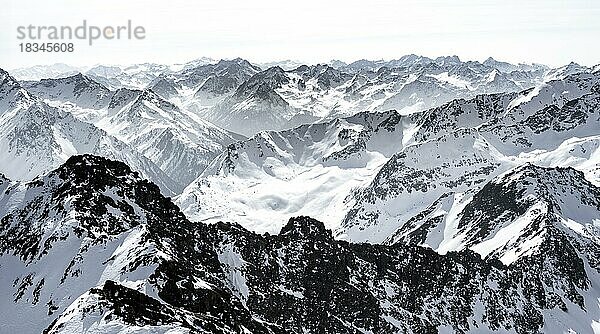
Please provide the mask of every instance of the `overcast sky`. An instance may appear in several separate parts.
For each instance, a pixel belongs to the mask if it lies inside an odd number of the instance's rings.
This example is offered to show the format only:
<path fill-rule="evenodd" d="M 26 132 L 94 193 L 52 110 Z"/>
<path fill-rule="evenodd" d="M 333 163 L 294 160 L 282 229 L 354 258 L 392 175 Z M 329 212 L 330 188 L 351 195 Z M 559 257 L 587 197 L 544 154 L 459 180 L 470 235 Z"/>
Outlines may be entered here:
<path fill-rule="evenodd" d="M 600 0 L 491 1 L 477 0 L 432 1 L 428 0 L 407 1 L 353 0 L 338 1 L 320 0 L 285 1 L 279 0 L 244 1 L 122 0 L 85 1 L 77 0 L 4 0 L 0 17 L 0 68 L 11 68 L 60 62 L 76 65 L 91 65 L 99 63 L 125 64 L 145 62 L 178 63 L 201 57 L 224 58 L 242 57 L 257 62 L 291 59 L 314 63 L 338 59 L 349 61 L 360 59 L 392 59 L 411 53 L 433 57 L 443 55 L 457 55 L 466 60 L 483 60 L 488 57 L 515 62 L 536 62 L 557 66 L 573 61 L 586 65 L 600 64 Z M 145 40 L 101 41 L 90 47 L 84 42 L 76 41 L 74 54 L 42 54 L 20 53 L 16 26 L 39 25 L 80 25 L 85 18 L 89 24 L 101 26 L 127 24 L 127 19 L 146 28 Z"/>

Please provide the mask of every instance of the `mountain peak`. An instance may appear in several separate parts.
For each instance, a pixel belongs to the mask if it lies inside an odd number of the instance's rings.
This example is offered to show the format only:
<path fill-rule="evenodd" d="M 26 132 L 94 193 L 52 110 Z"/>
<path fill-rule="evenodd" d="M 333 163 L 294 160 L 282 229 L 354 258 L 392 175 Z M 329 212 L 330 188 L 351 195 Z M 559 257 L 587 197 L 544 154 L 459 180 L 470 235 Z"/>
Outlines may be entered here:
<path fill-rule="evenodd" d="M 66 162 L 53 172 L 57 174 L 61 179 L 79 182 L 83 184 L 102 184 L 107 183 L 118 185 L 120 181 L 139 179 L 139 174 L 131 169 L 128 165 L 122 162 L 113 160 L 99 156 L 87 154 L 75 155 L 68 158 Z"/>
<path fill-rule="evenodd" d="M 0 69 L 0 86 L 7 85 L 7 84 L 11 86 L 19 86 L 20 88 L 20 85 L 16 79 L 12 76 L 11 77 L 10 73 L 1 68 Z"/>
<path fill-rule="evenodd" d="M 254 64 L 253 66 L 249 61 L 239 57 L 234 59 L 229 60 L 225 59 L 221 59 L 217 64 L 217 66 L 223 66 L 238 65 L 251 68 L 255 68 Z"/>
<path fill-rule="evenodd" d="M 32 96 L 22 86 L 17 80 L 6 71 L 0 68 L 0 103 L 4 103 L 4 101 L 8 101 L 8 105 L 14 104 L 22 102 L 28 105 L 32 100 Z M 5 111 L 4 110 L 0 110 L 0 114 Z"/>
<path fill-rule="evenodd" d="M 99 89 L 105 92 L 110 91 L 105 86 L 94 80 L 88 76 L 80 72 L 69 76 L 57 78 L 48 78 L 42 79 L 38 82 L 43 86 L 54 86 L 60 84 L 73 84 L 80 89 L 82 89 L 85 87 L 89 87 L 92 89 Z M 26 87 L 35 89 L 37 83 L 32 83 L 33 84 Z"/>
<path fill-rule="evenodd" d="M 456 55 L 451 55 L 453 56 L 441 56 L 435 59 L 435 62 L 441 65 L 457 64 L 461 63 L 461 62 L 460 58 Z"/>
<path fill-rule="evenodd" d="M 82 73 L 78 72 L 75 74 L 55 79 L 51 78 L 39 80 L 42 82 L 45 81 L 67 81 L 84 82 L 88 83 L 89 82 L 96 82 Z"/>
<path fill-rule="evenodd" d="M 321 238 L 332 239 L 331 231 L 326 229 L 323 223 L 313 218 L 307 216 L 291 217 L 288 222 L 281 230 L 279 235 L 286 236 L 290 236 L 299 238 L 304 239 L 323 239 Z"/>
<path fill-rule="evenodd" d="M 7 71 L 2 68 L 0 68 L 0 76 L 4 77 L 9 75 Z"/>
<path fill-rule="evenodd" d="M 540 183 L 544 183 L 548 182 L 553 183 L 558 179 L 574 179 L 585 180 L 584 173 L 571 167 L 544 167 L 536 165 L 530 162 L 529 162 L 517 167 L 506 174 L 494 180 L 493 182 L 502 183 L 519 183 L 530 184 L 533 182 Z"/>
<path fill-rule="evenodd" d="M 267 69 L 266 72 L 269 73 L 285 73 L 285 69 L 284 71 L 280 66 L 276 65 L 278 66 L 273 66 Z"/>

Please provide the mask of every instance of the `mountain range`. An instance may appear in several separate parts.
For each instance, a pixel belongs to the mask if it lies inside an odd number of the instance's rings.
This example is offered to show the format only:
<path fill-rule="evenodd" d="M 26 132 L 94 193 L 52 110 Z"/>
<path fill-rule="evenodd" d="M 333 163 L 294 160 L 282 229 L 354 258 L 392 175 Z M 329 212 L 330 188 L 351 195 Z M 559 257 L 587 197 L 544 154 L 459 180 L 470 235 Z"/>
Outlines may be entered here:
<path fill-rule="evenodd" d="M 0 72 L 0 325 L 9 332 L 36 333 L 600 333 L 600 66 L 587 67 L 572 63 L 557 69 L 538 64 L 513 64 L 489 58 L 483 62 L 463 61 L 455 56 L 434 58 L 410 55 L 389 61 L 364 60 L 311 65 L 290 61 L 256 64 L 240 58 L 216 61 L 205 57 L 183 64 L 98 65 L 87 69 L 63 64 Z"/>
<path fill-rule="evenodd" d="M 145 180 L 122 163 L 94 156 L 73 156 L 59 168 L 28 183 L 2 180 L 0 247 L 3 328 L 14 332 L 77 333 L 89 332 L 120 333 L 133 330 L 147 332 L 251 333 L 316 332 L 354 333 L 359 332 L 503 332 L 526 333 L 575 331 L 582 333 L 592 332 L 600 313 L 597 285 L 599 281 L 597 233 L 593 227 L 570 220 L 598 217 L 600 210 L 600 189 L 587 181 L 582 173 L 570 168 L 522 167 L 487 184 L 465 210 L 459 225 L 464 225 L 469 244 L 483 240 L 504 224 L 514 225 L 526 232 L 508 241 L 497 233 L 484 249 L 492 251 L 483 258 L 469 249 L 441 254 L 431 249 L 399 241 L 386 245 L 337 241 L 321 222 L 308 217 L 291 218 L 276 235 L 254 233 L 232 223 L 198 224 L 190 222 L 169 199 L 162 196 L 158 187 Z M 508 220 L 521 214 L 519 223 Z M 506 199 L 500 203 L 497 190 Z"/>

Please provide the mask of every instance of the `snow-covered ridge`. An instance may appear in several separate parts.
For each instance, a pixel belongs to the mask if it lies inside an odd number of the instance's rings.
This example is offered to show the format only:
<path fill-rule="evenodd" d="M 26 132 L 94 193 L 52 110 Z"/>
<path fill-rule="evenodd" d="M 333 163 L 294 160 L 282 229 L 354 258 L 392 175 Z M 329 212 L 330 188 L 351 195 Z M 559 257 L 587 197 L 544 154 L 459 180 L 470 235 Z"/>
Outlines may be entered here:
<path fill-rule="evenodd" d="M 133 325 L 147 325 L 146 329 L 159 331 L 187 327 L 213 312 L 239 314 L 235 301 L 228 300 L 227 305 L 217 302 L 224 296 L 215 291 L 220 281 L 217 263 L 205 260 L 201 269 L 191 253 L 215 254 L 212 248 L 205 248 L 199 244 L 189 245 L 189 238 L 194 236 L 193 229 L 174 205 L 161 194 L 157 186 L 142 179 L 125 164 L 99 157 L 86 155 L 73 157 L 57 169 L 28 183 L 12 182 L 0 197 L 0 213 L 3 223 L 0 229 L 0 265 L 4 272 L 0 279 L 2 302 L 0 313 L 4 328 L 23 333 L 37 333 L 45 330 L 54 333 L 67 333 L 97 330 L 104 332 L 122 331 Z M 215 307 L 182 306 L 173 290 L 189 286 L 188 295 L 194 295 L 193 299 L 212 296 Z M 238 327 L 234 316 L 222 318 L 228 325 L 216 320 L 204 319 L 201 326 Z M 191 320 L 189 312 L 200 313 L 197 320 Z M 128 300 L 136 300 L 135 304 L 129 304 Z M 125 310 L 117 305 L 127 305 Z"/>
<path fill-rule="evenodd" d="M 454 56 L 433 59 L 412 55 L 393 60 L 261 68 L 241 58 L 216 61 L 202 59 L 177 66 L 145 63 L 126 67 L 100 66 L 38 81 L 19 82 L 0 69 L 0 267 L 0 317 L 13 332 L 152 332 L 297 333 L 331 331 L 342 333 L 438 332 L 591 333 L 599 321 L 600 251 L 600 71 L 572 64 L 554 70 L 540 65 L 510 64 L 490 58 L 482 63 L 461 60 Z M 223 128 L 247 134 L 247 139 Z"/>
<path fill-rule="evenodd" d="M 443 253 L 469 248 L 479 253 L 482 257 L 495 258 L 507 264 L 511 264 L 526 256 L 531 256 L 539 252 L 541 247 L 554 232 L 566 233 L 569 238 L 581 238 L 593 243 L 598 241 L 599 236 L 597 226 L 600 213 L 600 189 L 586 180 L 583 173 L 572 168 L 547 168 L 526 164 L 496 177 L 476 192 L 461 194 L 444 194 L 432 206 L 410 220 L 387 239 L 386 243 L 404 243 L 424 245 Z"/>
<path fill-rule="evenodd" d="M 538 89 L 524 91 L 518 94 L 504 94 L 478 97 L 469 101 L 459 100 L 426 112 L 413 136 L 414 143 L 391 157 L 381 168 L 368 187 L 355 190 L 352 196 L 354 205 L 345 217 L 338 235 L 345 238 L 382 242 L 392 232 L 434 203 L 439 197 L 447 193 L 461 194 L 455 200 L 464 202 L 462 197 L 470 195 L 497 175 L 528 162 L 552 167 L 569 166 L 580 169 L 592 183 L 598 184 L 598 152 L 597 139 L 600 120 L 598 113 L 598 75 L 576 74 L 561 80 L 552 81 Z"/>

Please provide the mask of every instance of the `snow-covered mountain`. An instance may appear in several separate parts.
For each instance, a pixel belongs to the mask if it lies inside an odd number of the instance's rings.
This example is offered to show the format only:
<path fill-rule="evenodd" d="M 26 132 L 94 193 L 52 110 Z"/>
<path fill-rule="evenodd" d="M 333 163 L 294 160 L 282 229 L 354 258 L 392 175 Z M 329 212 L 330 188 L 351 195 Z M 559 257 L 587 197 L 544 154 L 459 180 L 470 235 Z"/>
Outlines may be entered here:
<path fill-rule="evenodd" d="M 223 130 L 201 119 L 194 114 L 182 109 L 163 99 L 151 90 L 135 91 L 123 89 L 117 91 L 106 109 L 102 110 L 103 114 L 93 122 L 97 126 L 132 146 L 155 163 L 164 171 L 180 184 L 187 185 L 199 175 L 213 158 L 229 144 L 244 137 Z"/>
<path fill-rule="evenodd" d="M 145 89 L 152 85 L 154 81 L 165 75 L 172 73 L 186 70 L 204 65 L 216 63 L 212 58 L 203 57 L 185 63 L 165 65 L 167 64 L 145 63 L 128 65 L 124 66 L 114 65 L 97 65 L 87 70 L 85 74 L 98 82 L 103 84 L 113 90 L 122 88 L 135 89 Z"/>
<path fill-rule="evenodd" d="M 569 193 L 574 190 L 587 207 L 577 219 L 599 212 L 600 190 L 585 180 L 582 174 L 571 169 L 544 169 L 541 176 L 537 167 L 526 167 L 500 178 L 490 185 L 502 187 L 508 198 L 500 204 L 485 198 L 490 192 L 484 190 L 472 209 L 479 214 L 463 217 L 462 223 L 473 227 L 485 214 L 495 217 L 499 207 L 511 212 L 547 202 L 549 211 L 535 211 L 541 221 L 528 231 L 543 230 L 540 240 L 517 260 L 504 265 L 493 256 L 483 259 L 469 249 L 441 255 L 427 248 L 400 244 L 389 245 L 353 244 L 335 240 L 322 223 L 307 217 L 291 218 L 278 235 L 257 235 L 233 223 L 191 224 L 170 200 L 162 196 L 156 186 L 144 180 L 122 163 L 92 156 L 71 157 L 63 166 L 26 184 L 2 179 L 0 201 L 0 269 L 1 318 L 5 329 L 15 332 L 80 333 L 87 332 L 120 333 L 126 332 L 289 333 L 333 331 L 337 333 L 454 332 L 560 333 L 570 330 L 579 333 L 592 332 L 600 316 L 596 232 L 591 226 L 578 230 L 576 223 L 551 219 L 575 202 Z M 574 210 L 562 215 L 573 218 Z M 528 246 L 528 238 L 520 243 Z"/>
<path fill-rule="evenodd" d="M 250 136 L 262 130 L 280 130 L 285 127 L 289 120 L 302 112 L 290 106 L 275 90 L 283 84 L 289 83 L 289 79 L 281 68 L 274 67 L 254 75 L 238 87 L 234 94 L 202 115 L 214 123 L 230 130 Z"/>
<path fill-rule="evenodd" d="M 43 79 L 55 79 L 67 77 L 82 73 L 97 82 L 113 90 L 121 88 L 138 89 L 144 89 L 154 80 L 159 76 L 217 62 L 216 60 L 206 57 L 202 57 L 185 63 L 168 64 L 145 63 L 125 65 L 115 65 L 99 64 L 92 66 L 75 66 L 59 63 L 51 65 L 38 65 L 30 67 L 10 70 L 11 75 L 20 81 L 39 81 Z"/>
<path fill-rule="evenodd" d="M 547 167 L 573 167 L 583 172 L 592 183 L 600 184 L 599 149 L 599 76 L 583 73 L 556 80 L 522 92 L 481 95 L 469 100 L 459 99 L 424 112 L 402 115 L 394 111 L 379 113 L 363 113 L 347 118 L 297 127 L 291 130 L 262 132 L 243 142 L 229 146 L 175 201 L 192 220 L 209 222 L 221 220 L 235 221 L 254 231 L 274 233 L 282 226 L 273 224 L 268 218 L 277 217 L 283 222 L 288 216 L 309 214 L 325 222 L 326 226 L 334 230 L 336 237 L 356 241 L 382 242 L 408 221 L 446 194 L 471 193 L 502 173 L 528 162 Z M 228 195 L 229 201 L 219 200 Z"/>
<path fill-rule="evenodd" d="M 597 242 L 598 234 L 597 226 L 600 222 L 600 189 L 586 180 L 583 173 L 572 168 L 548 168 L 525 164 L 497 177 L 473 194 L 444 194 L 431 206 L 409 221 L 388 238 L 385 243 L 422 244 L 432 248 L 441 253 L 469 248 L 479 253 L 483 258 L 497 258 L 507 265 L 516 261 L 521 257 L 538 252 L 548 238 L 555 237 L 554 233 L 564 234 L 568 238 L 589 238 L 588 242 Z"/>
<path fill-rule="evenodd" d="M 87 77 L 79 73 L 71 76 L 55 79 L 43 79 L 39 81 L 29 82 L 25 82 L 23 85 L 25 89 L 43 99 L 54 100 L 58 100 L 71 103 L 87 109 L 100 108 L 108 103 L 112 95 L 111 91 L 104 86 Z"/>
<path fill-rule="evenodd" d="M 355 190 L 352 196 L 353 207 L 348 212 L 338 232 L 340 237 L 373 242 L 382 242 L 395 230 L 425 209 L 441 196 L 447 193 L 469 193 L 501 173 L 528 162 L 550 167 L 567 166 L 578 168 L 585 173 L 590 181 L 598 184 L 598 132 L 600 121 L 598 105 L 600 76 L 589 74 L 577 74 L 516 94 L 484 95 L 469 101 L 455 101 L 441 107 L 425 112 L 413 137 L 415 144 L 407 147 L 390 158 L 380 170 L 369 186 Z"/>
<path fill-rule="evenodd" d="M 193 327 L 207 331 L 218 328 L 228 333 L 238 332 L 244 327 L 251 329 L 265 327 L 250 317 L 238 299 L 226 291 L 222 283 L 225 274 L 218 272 L 219 263 L 215 251 L 208 245 L 191 242 L 199 232 L 154 185 L 142 179 L 124 164 L 93 156 L 71 157 L 63 166 L 28 183 L 3 181 L 0 208 L 2 218 L 0 245 L 0 282 L 2 298 L 0 317 L 4 329 L 21 333 L 67 333 L 95 331 L 106 333 L 119 333 L 138 326 L 144 330 L 162 332 Z"/>
<path fill-rule="evenodd" d="M 534 87 L 546 81 L 563 78 L 570 74 L 592 71 L 591 69 L 574 64 L 558 69 L 551 70 L 540 65 L 513 65 L 511 72 L 507 70 L 508 63 L 489 61 L 482 63 L 471 61 L 463 62 L 457 57 L 444 57 L 433 59 L 411 55 L 392 61 L 359 61 L 343 66 L 334 67 L 327 65 L 304 65 L 292 70 L 285 70 L 279 67 L 273 67 L 256 74 L 240 85 L 233 95 L 217 102 L 202 116 L 220 126 L 249 136 L 261 130 L 280 130 L 293 127 L 303 123 L 349 116 L 362 111 L 383 111 L 394 109 L 403 114 L 408 114 L 439 106 L 457 98 L 472 98 L 479 94 L 515 92 Z"/>
<path fill-rule="evenodd" d="M 6 72 L 0 69 L 0 144 L 2 155 L 0 162 L 0 172 L 10 178 L 20 180 L 30 180 L 57 167 L 73 155 L 87 153 L 99 155 L 125 162 L 161 187 L 165 194 L 170 195 L 179 193 L 181 187 L 151 161 L 130 146 L 90 124 L 79 120 L 69 113 L 48 105 L 25 89 Z M 84 88 L 75 94 L 69 94 L 70 98 L 87 96 L 88 90 Z M 70 81 L 68 87 L 77 89 L 78 85 L 72 85 Z"/>
<path fill-rule="evenodd" d="M 506 73 L 510 73 L 516 71 L 529 71 L 544 70 L 548 70 L 550 67 L 540 64 L 526 64 L 522 63 L 517 65 L 502 61 L 498 61 L 491 57 L 488 57 L 483 63 L 484 65 L 495 68 L 502 72 Z"/>
<path fill-rule="evenodd" d="M 163 97 L 169 99 L 177 96 L 173 95 L 168 95 L 169 91 L 161 91 L 166 88 L 176 88 L 176 93 L 182 95 L 179 100 L 191 102 L 184 99 L 196 99 L 216 97 L 233 92 L 240 85 L 254 74 L 260 72 L 260 68 L 241 58 L 237 58 L 232 60 L 222 60 L 212 63 L 199 63 L 195 66 L 188 65 L 177 71 L 165 73 L 151 82 L 149 86 Z"/>
<path fill-rule="evenodd" d="M 593 333 L 600 330 L 600 71 L 573 63 L 553 69 L 537 64 L 512 64 L 489 58 L 483 62 L 463 61 L 455 56 L 434 58 L 410 55 L 393 60 L 332 61 L 326 65 L 276 64 L 263 68 L 241 58 L 217 61 L 204 58 L 181 64 L 100 65 L 64 75 L 39 67 L 54 77 L 19 81 L 0 69 L 0 330 L 22 333 L 438 333 Z"/>
<path fill-rule="evenodd" d="M 262 69 L 267 69 L 273 67 L 279 67 L 285 70 L 292 70 L 297 68 L 300 66 L 306 64 L 300 61 L 294 60 L 287 59 L 289 60 L 274 61 L 268 62 L 262 62 L 255 64 Z"/>
<path fill-rule="evenodd" d="M 174 189 L 180 189 L 195 179 L 213 158 L 229 144 L 244 137 L 223 130 L 203 120 L 197 115 L 166 101 L 151 89 L 135 90 L 124 88 L 112 91 L 85 75 L 78 74 L 67 78 L 42 80 L 38 82 L 27 82 L 25 86 L 27 90 L 46 100 L 49 104 L 69 112 L 79 119 L 92 124 L 127 144 L 152 161 L 175 181 Z"/>

